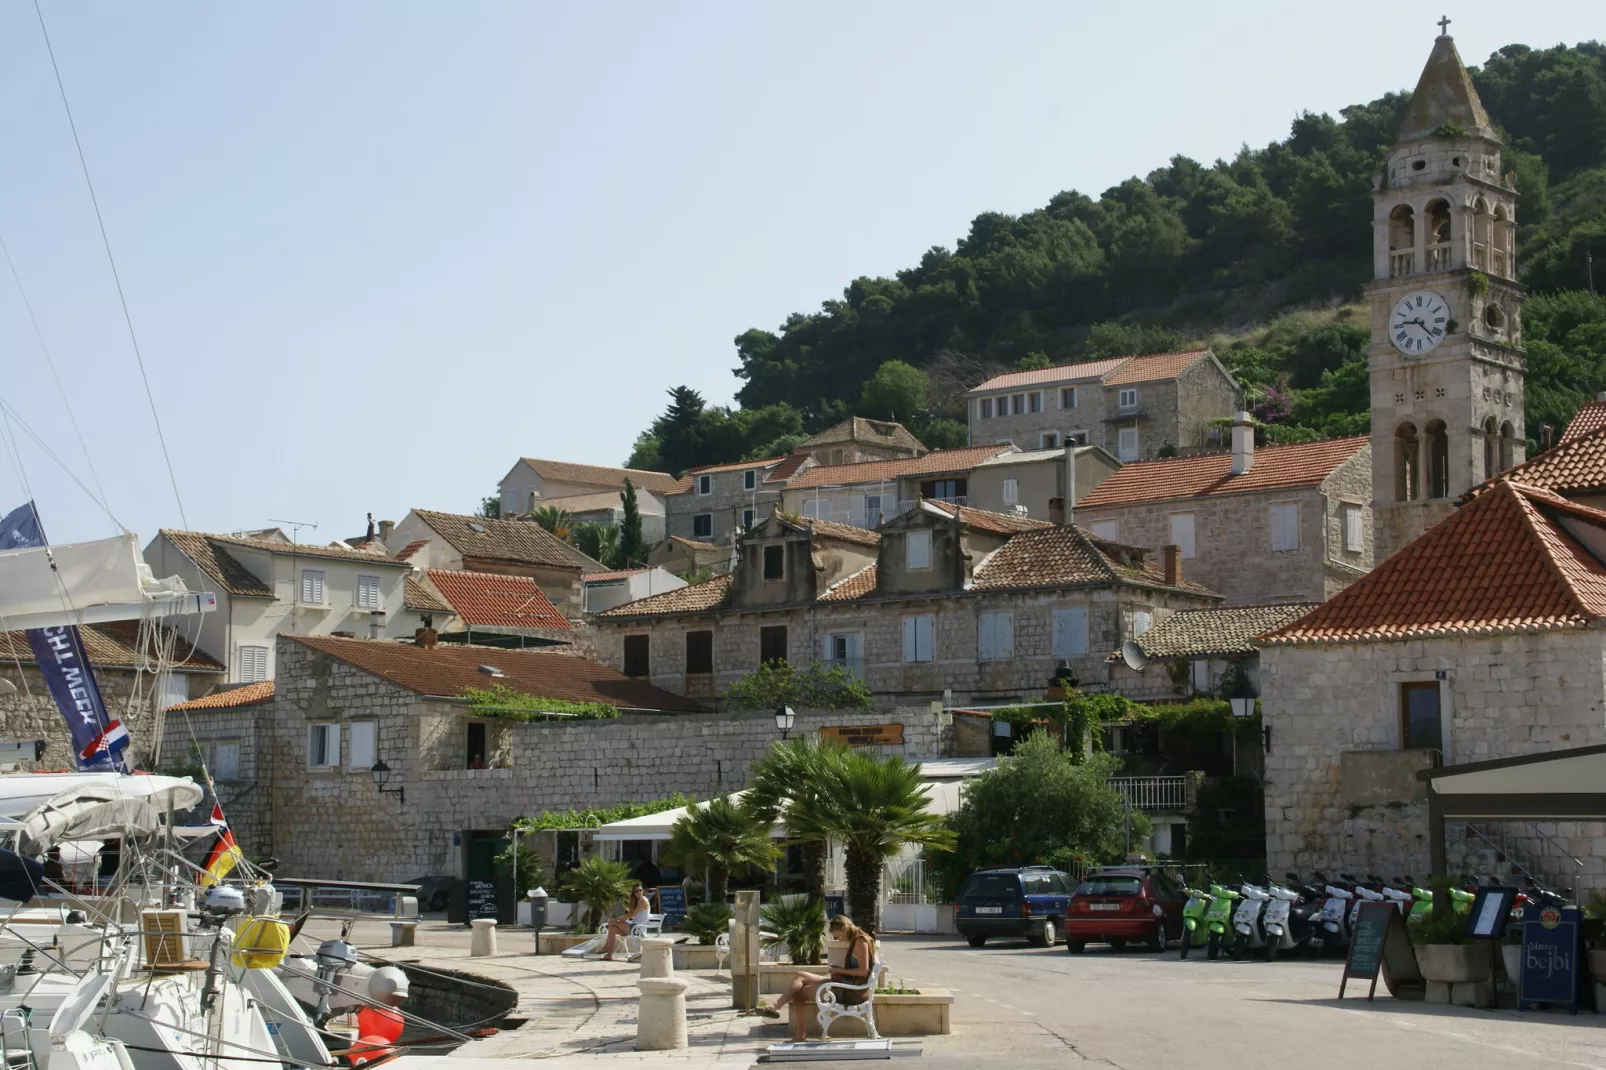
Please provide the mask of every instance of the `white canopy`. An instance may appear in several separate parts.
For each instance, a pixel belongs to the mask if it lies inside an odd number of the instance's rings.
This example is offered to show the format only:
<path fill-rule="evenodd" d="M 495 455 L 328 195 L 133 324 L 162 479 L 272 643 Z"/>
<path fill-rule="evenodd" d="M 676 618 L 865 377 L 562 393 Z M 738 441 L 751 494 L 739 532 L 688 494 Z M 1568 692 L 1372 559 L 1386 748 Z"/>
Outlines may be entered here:
<path fill-rule="evenodd" d="M 203 792 L 190 778 L 155 775 L 126 775 L 113 772 L 76 772 L 72 773 L 20 773 L 0 774 L 0 818 L 24 818 L 51 801 L 72 798 L 65 793 L 88 787 L 97 789 L 101 799 L 155 797 L 152 802 L 165 813 L 171 796 L 174 810 L 187 810 L 200 800 Z"/>
<path fill-rule="evenodd" d="M 161 827 L 163 815 L 170 810 L 188 809 L 200 801 L 204 792 L 188 778 L 141 776 L 113 776 L 110 780 L 73 787 L 56 795 L 29 813 L 21 821 L 21 831 L 33 851 L 42 852 L 64 841 L 111 838 L 128 835 L 148 835 Z M 141 783 L 155 780 L 164 782 L 159 784 Z"/>
<path fill-rule="evenodd" d="M 111 538 L 82 543 L 0 551 L 0 609 L 6 629 L 28 629 L 132 619 L 176 613 L 208 612 L 215 607 L 215 595 L 190 593 L 178 577 L 157 580 L 143 560 L 132 532 Z"/>

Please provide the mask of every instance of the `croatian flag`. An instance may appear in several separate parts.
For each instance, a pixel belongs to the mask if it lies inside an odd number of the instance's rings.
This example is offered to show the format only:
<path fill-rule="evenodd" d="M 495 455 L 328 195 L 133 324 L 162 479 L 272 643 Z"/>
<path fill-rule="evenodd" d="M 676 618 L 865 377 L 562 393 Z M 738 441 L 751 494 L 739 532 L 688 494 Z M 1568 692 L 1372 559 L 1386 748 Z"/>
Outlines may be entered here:
<path fill-rule="evenodd" d="M 80 752 L 80 758 L 87 763 L 92 763 L 96 756 L 103 752 L 114 757 L 128 744 L 130 736 L 128 731 L 120 720 L 112 720 L 105 730 L 91 740 Z"/>

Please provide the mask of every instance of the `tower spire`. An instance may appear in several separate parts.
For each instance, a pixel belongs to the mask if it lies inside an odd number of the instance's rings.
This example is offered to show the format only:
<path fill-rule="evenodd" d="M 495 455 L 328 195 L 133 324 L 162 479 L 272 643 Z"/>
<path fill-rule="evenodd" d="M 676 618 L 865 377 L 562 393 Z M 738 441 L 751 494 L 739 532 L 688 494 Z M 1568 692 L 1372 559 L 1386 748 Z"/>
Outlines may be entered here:
<path fill-rule="evenodd" d="M 1441 30 L 1419 80 L 1398 135 L 1398 142 L 1434 137 L 1446 127 L 1462 131 L 1467 135 L 1495 140 L 1494 128 L 1475 90 L 1471 78 L 1448 33 L 1449 18 L 1443 16 L 1438 24 Z"/>

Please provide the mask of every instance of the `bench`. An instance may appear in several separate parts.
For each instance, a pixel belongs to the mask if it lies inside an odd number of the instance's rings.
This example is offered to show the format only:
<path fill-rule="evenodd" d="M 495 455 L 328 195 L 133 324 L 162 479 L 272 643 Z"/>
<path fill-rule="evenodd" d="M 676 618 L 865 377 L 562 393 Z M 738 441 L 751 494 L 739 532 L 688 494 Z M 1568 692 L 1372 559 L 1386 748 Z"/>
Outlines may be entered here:
<path fill-rule="evenodd" d="M 822 1038 L 828 1040 L 831 1026 L 840 1018 L 854 1018 L 863 1022 L 870 1040 L 880 1039 L 874 1016 L 874 991 L 881 982 L 887 968 L 877 944 L 877 954 L 864 984 L 828 981 L 817 986 L 815 994 L 816 1010 Z M 862 990 L 865 995 L 862 1003 L 849 1004 L 842 1001 L 843 996 Z"/>
<path fill-rule="evenodd" d="M 662 936 L 664 914 L 649 914 L 645 921 L 632 924 L 629 932 L 620 939 L 628 959 L 639 958 L 642 938 Z M 600 939 L 597 948 L 605 946 L 608 933 L 608 921 L 599 925 L 598 934 Z"/>

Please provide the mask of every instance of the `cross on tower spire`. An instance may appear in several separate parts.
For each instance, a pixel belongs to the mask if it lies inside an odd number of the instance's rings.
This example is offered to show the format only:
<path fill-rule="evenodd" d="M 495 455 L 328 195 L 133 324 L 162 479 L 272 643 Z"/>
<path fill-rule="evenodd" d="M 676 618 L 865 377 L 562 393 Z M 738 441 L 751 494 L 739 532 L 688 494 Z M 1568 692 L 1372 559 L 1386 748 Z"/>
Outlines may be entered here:
<path fill-rule="evenodd" d="M 1438 23 L 1441 31 L 1441 36 L 1448 36 L 1448 26 L 1451 21 L 1447 16 L 1442 16 Z"/>

